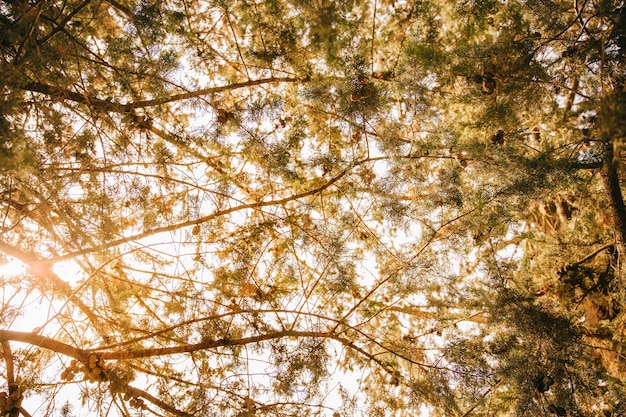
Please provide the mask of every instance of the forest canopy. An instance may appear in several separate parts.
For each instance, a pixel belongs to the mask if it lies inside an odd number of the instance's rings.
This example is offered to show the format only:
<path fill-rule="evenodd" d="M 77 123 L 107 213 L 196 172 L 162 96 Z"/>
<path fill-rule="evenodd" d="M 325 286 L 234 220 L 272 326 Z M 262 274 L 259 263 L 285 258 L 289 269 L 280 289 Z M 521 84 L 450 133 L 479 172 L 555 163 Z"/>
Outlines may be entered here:
<path fill-rule="evenodd" d="M 4 0 L 0 2 L 0 270 L 0 415 L 13 416 L 446 416 L 622 416 L 626 414 L 626 289 L 626 210 L 622 193 L 626 130 L 626 6 L 618 0 L 342 0 L 63 0 Z"/>

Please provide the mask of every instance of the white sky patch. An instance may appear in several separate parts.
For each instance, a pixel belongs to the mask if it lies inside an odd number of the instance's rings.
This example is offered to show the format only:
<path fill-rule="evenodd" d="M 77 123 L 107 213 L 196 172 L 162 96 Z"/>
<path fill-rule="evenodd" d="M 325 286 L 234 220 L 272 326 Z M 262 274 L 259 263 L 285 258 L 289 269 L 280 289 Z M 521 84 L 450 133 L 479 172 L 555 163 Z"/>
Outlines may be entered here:
<path fill-rule="evenodd" d="M 25 265 L 21 262 L 14 258 L 10 258 L 5 262 L 0 264 L 0 277 L 3 279 L 10 277 L 14 277 L 25 273 L 27 269 Z"/>

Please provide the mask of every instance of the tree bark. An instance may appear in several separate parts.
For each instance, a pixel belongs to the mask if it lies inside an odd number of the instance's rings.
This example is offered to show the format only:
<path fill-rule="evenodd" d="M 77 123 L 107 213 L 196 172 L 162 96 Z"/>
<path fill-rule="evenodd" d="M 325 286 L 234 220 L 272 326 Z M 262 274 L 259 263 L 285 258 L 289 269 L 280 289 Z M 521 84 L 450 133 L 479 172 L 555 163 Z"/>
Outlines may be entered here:
<path fill-rule="evenodd" d="M 614 158 L 613 144 L 609 141 L 605 146 L 605 155 L 604 166 L 602 172 L 602 176 L 605 192 L 610 203 L 613 218 L 616 246 L 620 255 L 620 266 L 626 265 L 623 260 L 626 255 L 626 206 L 624 203 L 623 196 L 619 180 L 617 164 Z M 623 276 L 623 268 L 620 267 L 620 276 Z"/>

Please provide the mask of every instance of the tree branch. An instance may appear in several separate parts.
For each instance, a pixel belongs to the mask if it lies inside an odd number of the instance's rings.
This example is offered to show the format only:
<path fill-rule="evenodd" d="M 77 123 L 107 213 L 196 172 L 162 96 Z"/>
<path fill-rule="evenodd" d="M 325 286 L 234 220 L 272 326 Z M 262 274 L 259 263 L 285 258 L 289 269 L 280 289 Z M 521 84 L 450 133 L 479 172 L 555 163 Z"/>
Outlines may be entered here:
<path fill-rule="evenodd" d="M 600 247 L 580 260 L 573 263 L 567 263 L 559 270 L 558 274 L 561 276 L 565 275 L 566 273 L 576 269 L 576 268 L 592 259 L 603 251 L 614 247 L 615 243 L 611 242 Z"/>
<path fill-rule="evenodd" d="M 0 342 L 4 350 L 5 358 L 10 354 L 10 350 L 7 352 L 8 341 L 13 341 L 25 343 L 54 351 L 73 358 L 87 364 L 89 361 L 90 352 L 82 349 L 79 349 L 67 344 L 48 337 L 33 333 L 5 330 L 0 330 Z M 179 416 L 186 417 L 191 416 L 191 414 L 183 412 L 155 397 L 147 392 L 123 383 L 124 390 L 134 397 L 141 397 L 149 401 L 162 409 Z M 14 385 L 13 366 L 7 362 L 7 378 L 10 388 Z M 107 379 L 112 379 L 111 373 L 105 372 Z M 100 358 L 105 359 L 105 355 L 100 355 Z"/>
<path fill-rule="evenodd" d="M 378 358 L 378 354 L 368 352 L 363 348 L 356 345 L 352 340 L 337 333 L 333 330 L 324 332 L 310 331 L 283 330 L 260 335 L 237 339 L 229 339 L 209 340 L 194 344 L 187 344 L 176 346 L 161 348 L 154 348 L 132 351 L 102 352 L 98 356 L 103 360 L 124 360 L 149 357 L 190 353 L 219 347 L 236 346 L 242 346 L 272 340 L 292 337 L 303 338 L 309 337 L 314 338 L 331 339 L 339 342 L 343 345 L 372 361 L 396 378 L 400 378 L 399 372 Z M 435 368 L 435 366 L 429 366 L 423 363 L 418 362 L 397 353 L 394 354 L 422 368 Z"/>
<path fill-rule="evenodd" d="M 397 306 L 393 305 L 386 308 L 386 310 L 398 312 L 421 318 L 442 318 L 440 313 L 423 310 L 417 307 L 411 306 Z M 479 324 L 484 324 L 488 322 L 489 319 L 488 312 L 480 311 L 475 313 L 463 316 L 455 317 L 446 317 L 450 320 L 455 320 L 454 323 L 465 322 L 471 322 Z"/>
<path fill-rule="evenodd" d="M 30 332 L 26 332 L 7 330 L 0 330 L 0 342 L 16 341 L 47 349 L 82 361 L 88 360 L 88 354 L 87 352 L 67 344 L 45 336 Z"/>
<path fill-rule="evenodd" d="M 135 387 L 129 385 L 125 385 L 125 390 L 128 394 L 136 398 L 143 398 L 147 400 L 160 408 L 173 414 L 178 416 L 185 417 L 189 417 L 194 415 L 179 410 L 165 402 L 145 391 Z"/>
<path fill-rule="evenodd" d="M 10 386 L 15 383 L 14 369 L 12 353 L 9 342 L 3 339 L 1 344 L 6 365 L 6 376 L 8 385 Z"/>
<path fill-rule="evenodd" d="M 133 351 L 102 352 L 99 356 L 104 360 L 123 360 L 139 358 L 188 353 L 219 347 L 232 346 L 240 346 L 257 343 L 264 341 L 278 339 L 288 337 L 316 337 L 320 338 L 329 337 L 332 333 L 323 332 L 303 331 L 284 330 L 276 332 L 238 339 L 230 339 L 208 340 L 199 343 L 189 344 L 160 348 L 151 348 Z"/>
<path fill-rule="evenodd" d="M 49 260 L 51 264 L 70 259 L 87 254 L 103 250 L 160 233 L 173 231 L 182 228 L 208 222 L 216 218 L 242 210 L 253 209 L 259 209 L 263 207 L 283 204 L 319 193 L 326 189 L 343 177 L 349 170 L 345 169 L 323 185 L 315 189 L 291 196 L 280 199 L 243 204 L 226 209 L 217 211 L 209 215 L 196 219 L 148 230 L 142 233 L 112 241 L 104 243 L 96 247 L 88 248 L 60 256 Z M 0 244 L 0 251 L 2 249 Z"/>
<path fill-rule="evenodd" d="M 79 4 L 75 9 L 63 18 L 51 32 L 42 39 L 38 41 L 38 44 L 41 45 L 45 43 L 55 35 L 63 30 L 67 23 L 78 13 L 85 7 L 91 3 L 91 0 L 84 0 L 83 3 Z"/>
<path fill-rule="evenodd" d="M 9 393 L 8 391 L 9 398 L 13 401 L 12 404 L 13 408 L 8 411 L 8 417 L 17 417 L 19 414 L 21 404 L 20 389 L 18 385 L 16 384 L 14 367 L 13 356 L 11 349 L 10 344 L 7 340 L 2 340 L 1 344 L 6 366 L 6 376 Z"/>
<path fill-rule="evenodd" d="M 59 87 L 37 82 L 31 82 L 24 85 L 19 89 L 43 94 L 57 100 L 63 101 L 67 100 L 95 107 L 104 111 L 108 111 L 118 113 L 128 113 L 134 109 L 152 107 L 172 102 L 184 100 L 237 89 L 266 84 L 291 82 L 292 83 L 303 82 L 302 78 L 280 77 L 271 77 L 267 78 L 231 84 L 223 86 L 212 87 L 164 97 L 147 100 L 143 100 L 124 104 L 112 101 L 97 98 Z"/>

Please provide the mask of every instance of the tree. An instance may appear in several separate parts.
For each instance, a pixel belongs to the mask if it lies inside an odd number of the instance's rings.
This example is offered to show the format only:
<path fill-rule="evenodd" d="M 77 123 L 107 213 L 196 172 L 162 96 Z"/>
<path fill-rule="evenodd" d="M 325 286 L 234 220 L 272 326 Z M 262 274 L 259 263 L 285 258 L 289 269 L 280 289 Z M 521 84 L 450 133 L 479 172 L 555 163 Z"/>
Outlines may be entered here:
<path fill-rule="evenodd" d="M 558 2 L 332 1 L 99 1 L 31 2 L 21 0 L 1 2 L 2 100 L 0 104 L 0 186 L 3 218 L 0 252 L 28 267 L 21 276 L 3 278 L 2 341 L 6 388 L 0 400 L 6 415 L 39 413 L 68 415 L 78 408 L 94 414 L 219 415 L 413 415 L 427 407 L 432 415 L 621 415 L 623 411 L 623 268 L 626 216 L 621 189 L 621 141 L 625 135 L 623 7 L 616 1 Z M 64 405 L 59 399 L 78 388 L 82 401 Z"/>

